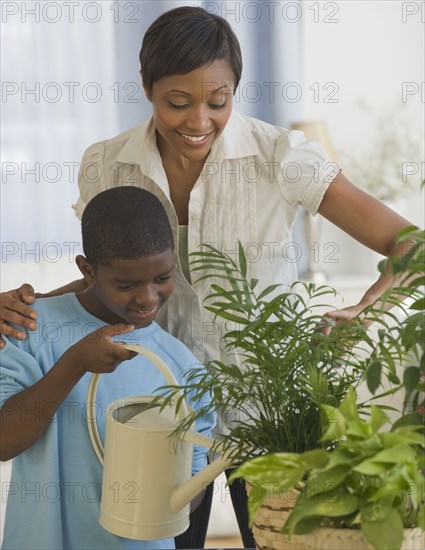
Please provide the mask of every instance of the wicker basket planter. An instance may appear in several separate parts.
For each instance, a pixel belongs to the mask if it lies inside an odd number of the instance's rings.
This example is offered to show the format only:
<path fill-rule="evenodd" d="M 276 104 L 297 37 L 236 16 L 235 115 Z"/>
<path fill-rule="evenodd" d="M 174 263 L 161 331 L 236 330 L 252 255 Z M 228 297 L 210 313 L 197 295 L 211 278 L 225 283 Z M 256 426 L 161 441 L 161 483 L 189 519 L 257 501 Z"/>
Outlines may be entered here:
<path fill-rule="evenodd" d="M 256 515 L 252 528 L 257 550 L 305 550 L 304 536 L 292 536 L 291 538 L 279 532 L 291 512 L 298 496 L 297 491 L 289 491 L 287 492 L 268 496 Z M 247 484 L 249 498 L 255 498 L 255 489 L 253 489 Z"/>
<path fill-rule="evenodd" d="M 373 547 L 364 538 L 361 531 L 356 529 L 351 529 L 337 528 L 333 529 L 329 528 L 321 528 L 303 537 L 306 550 L 373 550 Z M 423 532 L 418 528 L 412 529 L 405 529 L 401 550 L 423 550 L 425 547 L 425 537 Z"/>
<path fill-rule="evenodd" d="M 292 490 L 285 493 L 271 494 L 267 497 L 255 517 L 252 529 L 254 536 L 257 550 L 373 550 L 372 546 L 366 541 L 361 531 L 357 529 L 335 528 L 321 528 L 307 535 L 300 535 L 289 537 L 279 532 L 294 506 L 299 493 Z M 425 534 L 418 528 L 404 530 L 404 536 L 401 550 L 425 550 Z M 247 482 L 247 490 L 250 498 L 256 498 L 255 490 Z"/>

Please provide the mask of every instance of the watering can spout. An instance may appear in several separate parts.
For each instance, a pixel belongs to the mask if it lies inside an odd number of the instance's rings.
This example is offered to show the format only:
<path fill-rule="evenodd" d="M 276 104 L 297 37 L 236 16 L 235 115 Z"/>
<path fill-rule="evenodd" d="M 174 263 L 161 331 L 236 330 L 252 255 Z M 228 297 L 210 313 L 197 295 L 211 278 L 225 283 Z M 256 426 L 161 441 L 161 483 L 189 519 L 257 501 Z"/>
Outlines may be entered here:
<path fill-rule="evenodd" d="M 220 457 L 204 468 L 183 484 L 172 492 L 170 504 L 172 512 L 177 512 L 190 502 L 217 477 L 227 468 L 231 465 L 232 461 L 230 457 Z M 190 442 L 210 449 L 215 441 L 213 439 L 197 432 L 188 431 L 181 437 L 185 440 Z"/>

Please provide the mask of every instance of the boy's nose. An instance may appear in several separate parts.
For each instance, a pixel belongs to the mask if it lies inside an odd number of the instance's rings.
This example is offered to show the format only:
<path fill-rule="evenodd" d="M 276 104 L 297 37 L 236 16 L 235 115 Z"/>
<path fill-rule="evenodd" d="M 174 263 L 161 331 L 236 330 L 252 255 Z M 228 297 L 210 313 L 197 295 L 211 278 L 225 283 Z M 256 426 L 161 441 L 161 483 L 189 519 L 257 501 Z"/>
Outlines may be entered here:
<path fill-rule="evenodd" d="M 142 290 L 144 291 L 139 291 L 135 299 L 136 304 L 142 308 L 148 309 L 153 306 L 157 303 L 157 294 L 152 288 L 146 288 Z"/>

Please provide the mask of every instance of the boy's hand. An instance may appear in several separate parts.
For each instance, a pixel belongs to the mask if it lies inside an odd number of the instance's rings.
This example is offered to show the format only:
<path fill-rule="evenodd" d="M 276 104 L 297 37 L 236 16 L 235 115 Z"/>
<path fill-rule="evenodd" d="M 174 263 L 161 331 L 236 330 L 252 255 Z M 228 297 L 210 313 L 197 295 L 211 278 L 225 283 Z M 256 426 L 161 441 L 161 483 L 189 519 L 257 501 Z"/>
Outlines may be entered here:
<path fill-rule="evenodd" d="M 10 325 L 12 324 L 27 330 L 35 330 L 37 327 L 36 318 L 37 320 L 37 313 L 27 305 L 35 302 L 34 290 L 30 284 L 23 284 L 17 289 L 0 293 L 0 334 L 13 337 L 22 340 L 26 339 L 26 333 Z M 5 343 L 4 339 L 0 337 L 0 349 L 4 347 Z"/>
<path fill-rule="evenodd" d="M 98 373 L 109 373 L 114 371 L 121 362 L 135 357 L 137 352 L 130 351 L 124 348 L 120 342 L 113 342 L 112 337 L 121 334 L 129 333 L 134 330 L 134 326 L 123 324 L 117 324 L 115 325 L 107 325 L 91 333 L 68 349 L 62 357 L 68 361 L 72 366 L 83 374 L 87 372 Z"/>

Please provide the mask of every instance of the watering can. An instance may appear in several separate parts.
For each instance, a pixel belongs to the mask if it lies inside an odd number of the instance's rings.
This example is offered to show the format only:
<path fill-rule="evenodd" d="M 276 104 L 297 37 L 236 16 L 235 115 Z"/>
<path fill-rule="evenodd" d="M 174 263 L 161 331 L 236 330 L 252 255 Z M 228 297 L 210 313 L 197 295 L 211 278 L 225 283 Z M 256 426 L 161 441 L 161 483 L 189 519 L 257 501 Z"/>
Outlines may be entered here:
<path fill-rule="evenodd" d="M 190 501 L 232 463 L 230 458 L 218 458 L 192 477 L 192 460 L 194 443 L 210 449 L 215 440 L 192 429 L 181 435 L 175 444 L 170 441 L 170 436 L 178 421 L 189 414 L 189 409 L 184 399 L 178 413 L 169 405 L 160 412 L 160 403 L 152 404 L 153 396 L 124 397 L 107 406 L 106 415 L 105 448 L 100 439 L 96 418 L 96 393 L 100 375 L 93 374 L 89 383 L 87 398 L 87 419 L 89 434 L 95 451 L 103 467 L 102 492 L 99 521 L 103 528 L 116 535 L 130 539 L 153 540 L 174 537 L 184 532 L 189 525 Z M 123 344 L 125 348 L 146 356 L 161 372 L 169 385 L 178 385 L 177 380 L 161 358 L 150 350 L 138 345 Z"/>

